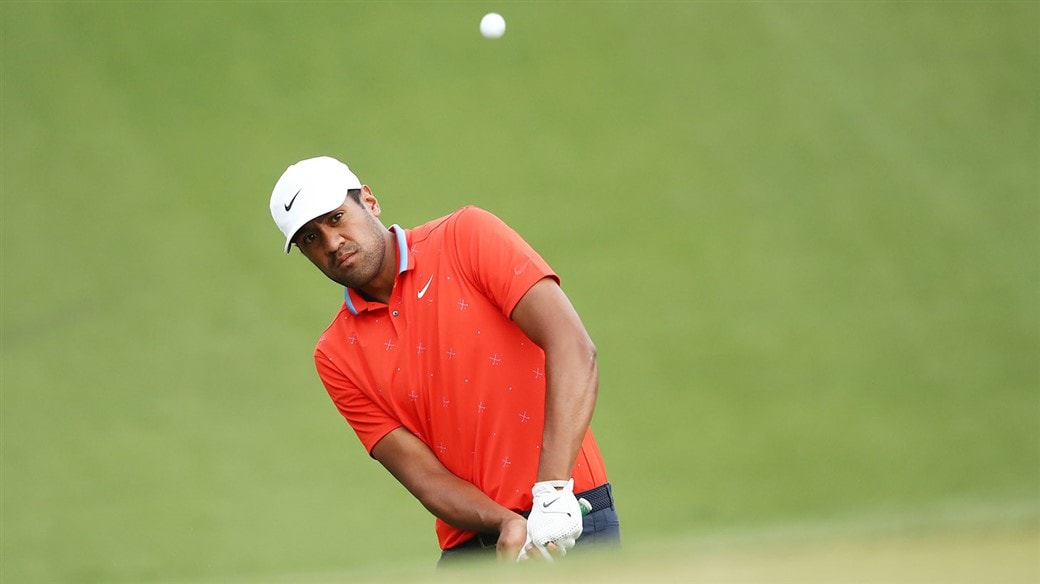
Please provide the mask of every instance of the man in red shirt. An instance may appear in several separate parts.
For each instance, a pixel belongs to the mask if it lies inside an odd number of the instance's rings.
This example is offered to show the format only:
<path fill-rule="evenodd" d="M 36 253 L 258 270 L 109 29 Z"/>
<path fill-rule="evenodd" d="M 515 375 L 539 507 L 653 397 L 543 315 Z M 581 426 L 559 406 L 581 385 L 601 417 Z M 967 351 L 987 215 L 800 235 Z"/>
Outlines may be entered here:
<path fill-rule="evenodd" d="M 434 515 L 443 561 L 492 550 L 502 559 L 563 556 L 576 543 L 619 543 L 619 524 L 603 461 L 589 427 L 598 389 L 595 347 L 548 264 L 517 234 L 494 215 L 472 206 L 409 230 L 381 224 L 378 199 L 341 161 L 321 156 L 290 165 L 275 185 L 270 202 L 273 218 L 285 237 L 285 253 L 294 245 L 330 279 L 344 286 L 344 305 L 316 344 L 316 368 L 330 396 L 368 451 Z"/>

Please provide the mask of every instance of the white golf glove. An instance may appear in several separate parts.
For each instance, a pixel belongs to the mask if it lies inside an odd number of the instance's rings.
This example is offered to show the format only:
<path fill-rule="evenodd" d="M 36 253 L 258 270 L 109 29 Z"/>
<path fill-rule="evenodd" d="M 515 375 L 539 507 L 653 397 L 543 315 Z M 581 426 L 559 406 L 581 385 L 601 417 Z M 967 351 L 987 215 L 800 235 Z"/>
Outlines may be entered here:
<path fill-rule="evenodd" d="M 556 544 L 564 554 L 575 545 L 576 540 L 582 535 L 582 509 L 573 492 L 573 479 L 566 481 L 547 481 L 535 483 L 532 489 L 534 497 L 532 509 L 527 522 L 527 541 L 519 553 L 518 561 L 525 558 L 527 545 L 532 543 L 547 560 L 553 560 L 546 547 L 549 542 Z"/>

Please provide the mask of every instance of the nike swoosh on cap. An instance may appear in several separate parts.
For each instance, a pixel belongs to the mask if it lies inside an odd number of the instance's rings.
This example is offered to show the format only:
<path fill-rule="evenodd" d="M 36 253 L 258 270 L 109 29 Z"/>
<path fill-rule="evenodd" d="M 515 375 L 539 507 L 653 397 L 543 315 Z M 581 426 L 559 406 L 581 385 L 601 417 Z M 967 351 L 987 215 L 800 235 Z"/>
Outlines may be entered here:
<path fill-rule="evenodd" d="M 301 187 L 294 195 L 287 204 L 283 205 L 286 212 L 290 211 L 292 206 L 293 205 L 295 200 L 302 190 L 302 188 Z"/>

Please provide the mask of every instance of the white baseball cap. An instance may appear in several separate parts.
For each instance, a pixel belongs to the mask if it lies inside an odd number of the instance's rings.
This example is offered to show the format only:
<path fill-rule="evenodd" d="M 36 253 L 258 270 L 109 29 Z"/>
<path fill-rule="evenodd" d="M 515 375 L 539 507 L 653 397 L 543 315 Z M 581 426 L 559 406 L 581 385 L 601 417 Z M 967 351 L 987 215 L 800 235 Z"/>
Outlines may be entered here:
<path fill-rule="evenodd" d="M 287 255 L 290 251 L 292 238 L 301 227 L 312 219 L 334 210 L 342 205 L 346 199 L 348 190 L 362 188 L 361 182 L 345 164 L 334 158 L 323 156 L 304 160 L 288 167 L 278 180 L 272 192 L 270 208 L 273 219 L 286 238 L 284 250 Z"/>

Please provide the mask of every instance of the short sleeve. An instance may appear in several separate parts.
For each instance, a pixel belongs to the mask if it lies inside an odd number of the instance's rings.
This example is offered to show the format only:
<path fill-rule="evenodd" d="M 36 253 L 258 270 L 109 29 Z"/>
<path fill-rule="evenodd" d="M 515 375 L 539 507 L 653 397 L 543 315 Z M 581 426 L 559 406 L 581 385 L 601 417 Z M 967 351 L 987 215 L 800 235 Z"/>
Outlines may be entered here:
<path fill-rule="evenodd" d="M 547 277 L 559 282 L 559 278 L 545 261 L 522 237 L 500 219 L 488 211 L 471 206 L 458 211 L 455 220 L 455 240 L 462 268 L 473 283 L 500 308 L 504 316 L 509 318 L 516 305 L 531 287 L 540 280 Z"/>
<path fill-rule="evenodd" d="M 378 404 L 374 402 L 352 383 L 319 348 L 314 354 L 316 366 L 319 376 L 329 395 L 339 411 L 354 431 L 368 452 L 387 434 L 402 424 Z"/>

